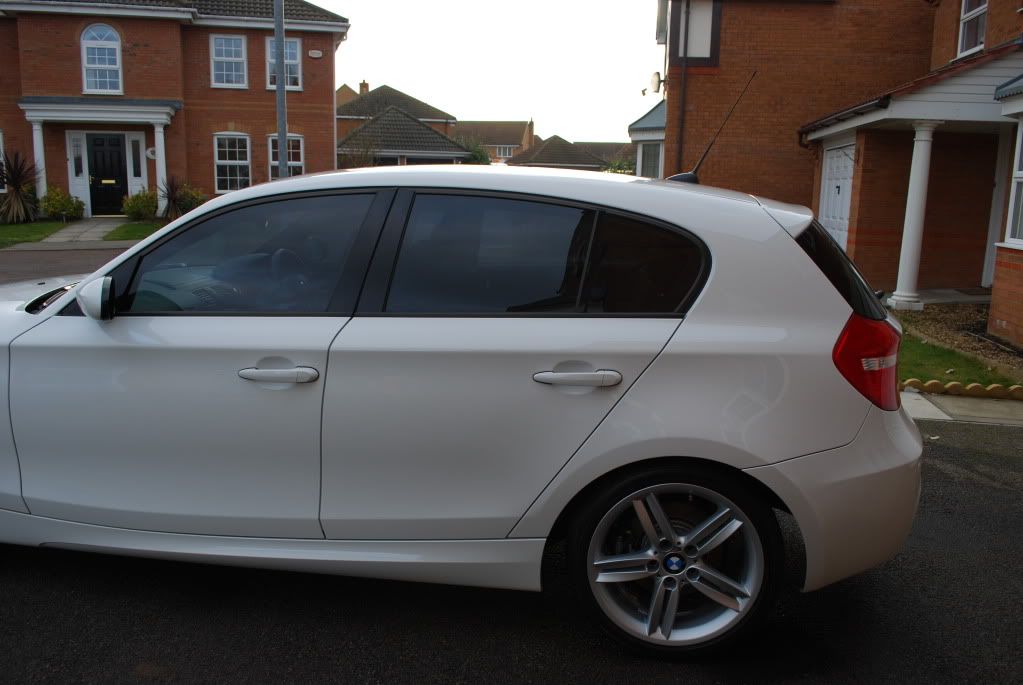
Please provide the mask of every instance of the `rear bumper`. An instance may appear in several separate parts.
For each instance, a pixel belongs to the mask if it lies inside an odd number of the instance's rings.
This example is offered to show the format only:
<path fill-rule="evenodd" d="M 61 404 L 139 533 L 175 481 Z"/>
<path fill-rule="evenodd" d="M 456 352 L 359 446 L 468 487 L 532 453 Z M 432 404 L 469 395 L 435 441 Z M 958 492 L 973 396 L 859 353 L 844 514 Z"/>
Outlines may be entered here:
<path fill-rule="evenodd" d="M 799 525 L 806 548 L 806 576 L 804 591 L 813 590 L 866 570 L 893 557 L 899 550 L 908 536 L 916 513 L 920 490 L 920 460 L 922 445 L 919 431 L 903 409 L 893 413 L 872 407 L 857 437 L 846 446 L 745 471 L 773 490 L 789 508 Z"/>

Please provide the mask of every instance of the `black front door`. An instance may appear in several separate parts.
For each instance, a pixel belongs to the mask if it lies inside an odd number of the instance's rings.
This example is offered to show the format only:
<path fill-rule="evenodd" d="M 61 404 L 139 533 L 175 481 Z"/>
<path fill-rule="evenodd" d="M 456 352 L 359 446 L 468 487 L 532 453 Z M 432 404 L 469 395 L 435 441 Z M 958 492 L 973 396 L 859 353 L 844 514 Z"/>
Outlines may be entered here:
<path fill-rule="evenodd" d="M 90 179 L 90 188 L 91 210 L 93 215 L 112 214 L 122 214 L 122 201 L 127 192 L 127 172 L 125 148 L 125 136 L 121 134 L 87 134 L 86 138 Z"/>

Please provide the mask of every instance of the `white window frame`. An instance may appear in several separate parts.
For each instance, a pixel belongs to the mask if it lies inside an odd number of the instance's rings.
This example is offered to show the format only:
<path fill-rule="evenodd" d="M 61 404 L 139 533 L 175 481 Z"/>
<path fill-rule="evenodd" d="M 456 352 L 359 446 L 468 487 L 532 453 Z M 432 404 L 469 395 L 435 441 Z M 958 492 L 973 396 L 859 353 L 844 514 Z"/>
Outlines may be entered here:
<path fill-rule="evenodd" d="M 4 157 L 3 157 L 5 149 L 4 144 L 3 130 L 0 128 L 0 163 L 2 165 Z M 7 191 L 6 185 L 0 185 L 0 194 L 8 192 Z"/>
<path fill-rule="evenodd" d="M 981 37 L 978 45 L 965 50 L 963 48 L 964 29 L 967 23 L 987 13 L 988 9 L 988 4 L 987 0 L 982 6 L 966 13 L 966 0 L 961 0 L 961 6 L 959 29 L 957 47 L 957 58 L 969 55 L 984 49 L 986 35 Z M 986 18 L 985 20 L 985 34 L 986 32 Z"/>
<path fill-rule="evenodd" d="M 301 38 L 285 37 L 285 48 L 288 42 L 293 42 L 297 43 L 297 60 L 289 61 L 285 57 L 285 76 L 288 64 L 296 64 L 298 69 L 298 85 L 294 86 L 286 85 L 286 90 L 291 91 L 303 91 L 302 43 Z M 272 37 L 265 38 L 265 45 L 266 87 L 267 90 L 273 90 L 277 87 L 271 84 L 271 77 L 273 68 L 271 48 Z"/>
<path fill-rule="evenodd" d="M 495 156 L 502 159 L 506 159 L 514 156 L 514 150 L 519 146 L 509 145 L 496 145 Z M 507 153 L 502 155 L 502 152 Z"/>
<path fill-rule="evenodd" d="M 212 88 L 244 89 L 248 89 L 248 71 L 247 36 L 240 34 L 211 34 L 209 40 L 210 72 L 210 84 Z M 243 84 L 235 84 L 217 83 L 215 80 L 215 64 L 217 61 L 226 62 L 238 62 L 242 63 L 244 80 Z M 217 38 L 240 39 L 242 47 L 242 58 L 215 58 L 215 41 Z"/>
<path fill-rule="evenodd" d="M 1023 250 L 1023 220 L 1021 222 L 1019 237 L 1013 237 L 1013 223 L 1016 212 L 1017 205 L 1023 201 L 1023 191 L 1019 187 L 1023 182 L 1023 159 L 1023 120 L 1017 126 L 1017 130 L 1010 188 L 1010 196 L 1004 241 L 1004 245 Z"/>
<path fill-rule="evenodd" d="M 246 166 L 248 171 L 248 175 L 249 185 L 243 187 L 249 187 L 254 185 L 252 174 L 252 149 L 251 138 L 248 134 L 230 131 L 214 132 L 213 137 L 214 184 L 215 194 L 225 194 L 242 188 L 234 189 L 220 189 L 217 171 L 217 167 L 221 165 Z M 227 160 L 221 161 L 218 156 L 218 138 L 240 138 L 245 139 L 247 150 L 247 160 L 244 162 L 232 160 Z"/>
<path fill-rule="evenodd" d="M 299 146 L 300 160 L 297 162 L 288 161 L 289 177 L 293 175 L 290 172 L 291 167 L 301 167 L 300 175 L 305 173 L 304 144 L 304 136 L 297 134 L 287 134 L 288 141 L 295 140 L 299 141 Z M 271 180 L 280 180 L 273 177 L 273 173 L 277 166 L 277 162 L 273 159 L 272 148 L 273 144 L 277 139 L 277 135 L 267 135 L 267 141 L 268 163 L 268 178 Z"/>
<path fill-rule="evenodd" d="M 95 94 L 122 95 L 124 91 L 124 74 L 120 33 L 111 25 L 100 22 L 88 25 L 80 35 L 80 51 L 82 82 L 82 94 Z M 115 48 L 116 52 L 118 79 L 119 88 L 115 90 L 89 88 L 87 75 L 88 69 L 114 70 L 109 65 L 97 66 L 99 65 L 89 66 L 87 62 L 87 47 Z M 85 40 L 84 34 L 95 26 L 105 26 L 119 36 L 117 42 L 109 41 Z"/>

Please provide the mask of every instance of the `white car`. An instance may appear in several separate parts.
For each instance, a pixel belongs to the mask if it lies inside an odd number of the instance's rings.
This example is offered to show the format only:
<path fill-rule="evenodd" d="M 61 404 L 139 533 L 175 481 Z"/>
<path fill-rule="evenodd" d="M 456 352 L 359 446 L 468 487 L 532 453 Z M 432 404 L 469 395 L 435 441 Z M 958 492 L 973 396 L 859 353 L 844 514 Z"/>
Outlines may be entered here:
<path fill-rule="evenodd" d="M 896 365 L 900 331 L 846 257 L 806 209 L 707 187 L 605 174 L 451 166 L 379 169 L 308 176 L 244 189 L 212 200 L 123 254 L 71 289 L 0 307 L 0 541 L 15 544 L 327 573 L 538 591 L 553 547 L 565 550 L 567 582 L 603 625 L 626 642 L 674 654 L 720 647 L 745 634 L 771 610 L 782 570 L 784 549 L 774 509 L 792 514 L 805 546 L 805 591 L 863 571 L 895 555 L 909 533 L 918 503 L 921 437 L 898 401 Z"/>

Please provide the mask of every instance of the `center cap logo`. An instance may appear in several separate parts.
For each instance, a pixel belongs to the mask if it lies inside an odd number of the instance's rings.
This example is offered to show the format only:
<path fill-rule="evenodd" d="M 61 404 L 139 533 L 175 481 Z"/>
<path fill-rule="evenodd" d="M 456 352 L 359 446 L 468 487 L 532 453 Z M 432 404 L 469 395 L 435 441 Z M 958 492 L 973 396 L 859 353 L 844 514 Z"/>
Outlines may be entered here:
<path fill-rule="evenodd" d="M 684 563 L 680 556 L 676 555 L 672 555 L 665 558 L 664 565 L 667 570 L 672 573 L 676 573 L 682 571 Z"/>

